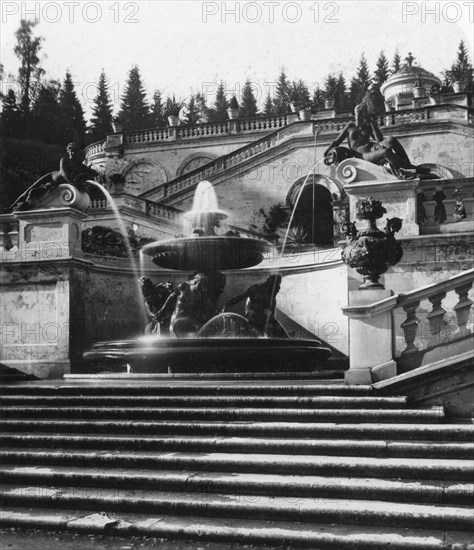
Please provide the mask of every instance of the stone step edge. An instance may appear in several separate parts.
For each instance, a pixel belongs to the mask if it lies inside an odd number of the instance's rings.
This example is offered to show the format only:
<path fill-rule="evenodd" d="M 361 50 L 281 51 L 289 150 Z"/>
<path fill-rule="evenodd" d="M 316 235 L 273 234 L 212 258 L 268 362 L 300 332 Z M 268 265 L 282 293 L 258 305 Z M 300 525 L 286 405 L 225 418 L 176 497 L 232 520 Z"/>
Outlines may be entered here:
<path fill-rule="evenodd" d="M 103 487 L 123 488 L 146 487 L 152 489 L 176 492 L 181 491 L 202 491 L 219 493 L 265 495 L 290 497 L 331 498 L 351 498 L 352 493 L 363 499 L 406 501 L 466 504 L 471 504 L 474 491 L 474 483 L 449 482 L 445 481 L 408 479 L 404 480 L 370 478 L 264 474 L 211 472 L 162 470 L 158 472 L 154 470 L 141 470 L 69 467 L 65 468 L 58 467 L 42 470 L 38 467 L 20 468 L 13 464 L 0 466 L 0 482 L 7 483 L 65 486 L 73 484 L 81 487 L 97 489 Z"/>
<path fill-rule="evenodd" d="M 321 475 L 338 475 L 362 477 L 377 477 L 384 476 L 401 478 L 446 479 L 461 481 L 471 481 L 474 476 L 474 460 L 411 458 L 390 458 L 350 456 L 258 454 L 247 455 L 227 453 L 157 452 L 144 451 L 140 452 L 125 452 L 82 450 L 71 449 L 66 452 L 60 450 L 35 448 L 34 450 L 12 448 L 5 450 L 0 448 L 0 462 L 27 465 L 41 465 L 45 467 L 61 464 L 66 464 L 86 466 L 101 464 L 124 468 L 131 467 L 140 469 L 154 467 L 174 470 L 193 469 L 212 471 L 265 473 L 269 471 L 280 474 Z"/>
<path fill-rule="evenodd" d="M 295 498 L 275 497 L 268 495 L 234 495 L 213 493 L 185 492 L 176 493 L 172 492 L 134 489 L 126 490 L 103 488 L 97 491 L 87 493 L 75 486 L 56 487 L 44 486 L 27 486 L 3 483 L 0 490 L 2 502 L 7 505 L 20 505 L 33 508 L 55 505 L 77 508 L 90 507 L 104 511 L 132 511 L 137 510 L 166 513 L 212 516 L 268 519 L 272 520 L 293 519 L 300 522 L 337 523 L 361 525 L 382 522 L 386 525 L 420 528 L 474 530 L 473 518 L 474 508 L 466 506 L 442 506 L 438 504 L 417 504 L 367 500 L 350 499 L 323 500 L 311 498 Z"/>
<path fill-rule="evenodd" d="M 6 527 L 14 527 L 22 529 L 36 529 L 55 530 L 121 536 L 143 536 L 178 540 L 213 541 L 279 545 L 288 543 L 320 550 L 334 549 L 349 550 L 379 550 L 384 547 L 394 550 L 445 550 L 455 544 L 463 545 L 461 550 L 474 550 L 471 533 L 459 531 L 441 531 L 409 529 L 403 528 L 389 531 L 387 527 L 359 526 L 344 527 L 325 524 L 299 524 L 292 522 L 283 522 L 233 519 L 229 520 L 201 517 L 185 518 L 181 516 L 163 515 L 158 516 L 116 513 L 112 514 L 100 514 L 84 510 L 68 510 L 58 509 L 27 511 L 20 508 L 5 508 L 0 515 L 0 525 Z"/>
<path fill-rule="evenodd" d="M 406 436 L 415 436 L 422 439 L 431 440 L 432 436 L 447 438 L 451 441 L 472 441 L 474 437 L 474 424 L 455 424 L 451 423 L 433 424 L 421 424 L 377 423 L 368 424 L 340 423 L 282 422 L 268 421 L 264 422 L 248 421 L 172 421 L 106 420 L 82 419 L 78 420 L 24 419 L 0 419 L 0 428 L 6 431 L 10 428 L 17 430 L 24 428 L 31 428 L 38 432 L 42 429 L 51 428 L 56 432 L 60 429 L 67 429 L 69 434 L 78 429 L 89 429 L 95 433 L 100 429 L 104 429 L 108 433 L 112 433 L 114 429 L 120 431 L 125 430 L 143 433 L 153 430 L 153 434 L 161 434 L 156 430 L 162 430 L 162 435 L 169 432 L 182 435 L 184 430 L 196 434 L 200 431 L 231 432 L 235 430 L 241 433 L 246 432 L 264 434 L 271 432 L 278 432 L 288 436 L 295 437 L 294 432 L 304 434 L 311 437 L 322 436 L 329 438 L 347 437 L 348 434 L 353 435 L 376 437 L 381 434 L 382 440 L 386 438 L 408 440 Z M 214 433 L 206 435 L 217 435 Z"/>
<path fill-rule="evenodd" d="M 0 444 L 3 448 L 12 447 L 31 448 L 44 447 L 68 449 L 79 449 L 111 450 L 115 448 L 136 450 L 179 451 L 210 452 L 219 450 L 231 453 L 255 452 L 277 454 L 295 453 L 303 455 L 317 453 L 342 454 L 348 456 L 359 456 L 363 453 L 367 453 L 371 456 L 394 456 L 418 458 L 449 458 L 474 459 L 474 443 L 466 442 L 400 441 L 387 440 L 335 439 L 305 439 L 251 438 L 200 436 L 122 436 L 87 434 L 74 434 L 62 435 L 42 433 L 26 434 L 14 434 L 0 432 Z"/>

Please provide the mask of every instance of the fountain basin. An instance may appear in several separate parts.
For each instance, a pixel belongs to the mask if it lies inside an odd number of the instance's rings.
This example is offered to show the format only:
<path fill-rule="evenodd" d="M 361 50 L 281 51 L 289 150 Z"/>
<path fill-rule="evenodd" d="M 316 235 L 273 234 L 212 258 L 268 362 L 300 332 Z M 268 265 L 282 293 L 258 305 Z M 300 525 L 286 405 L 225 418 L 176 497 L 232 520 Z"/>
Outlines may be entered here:
<path fill-rule="evenodd" d="M 165 268 L 176 270 L 189 271 L 230 270 L 251 267 L 260 263 L 265 255 L 272 250 L 272 246 L 266 240 L 239 237 L 221 236 L 202 236 L 198 237 L 182 238 L 164 241 L 154 242 L 147 245 L 141 250 L 142 253 L 152 257 L 155 264 Z"/>
<path fill-rule="evenodd" d="M 185 373 L 220 372 L 224 373 L 255 372 L 286 372 L 290 371 L 309 372 L 323 370 L 331 352 L 316 340 L 259 338 L 201 338 L 175 339 L 156 337 L 145 337 L 139 339 L 96 343 L 91 350 L 83 354 L 87 362 L 104 370 L 119 372 L 146 373 Z"/>

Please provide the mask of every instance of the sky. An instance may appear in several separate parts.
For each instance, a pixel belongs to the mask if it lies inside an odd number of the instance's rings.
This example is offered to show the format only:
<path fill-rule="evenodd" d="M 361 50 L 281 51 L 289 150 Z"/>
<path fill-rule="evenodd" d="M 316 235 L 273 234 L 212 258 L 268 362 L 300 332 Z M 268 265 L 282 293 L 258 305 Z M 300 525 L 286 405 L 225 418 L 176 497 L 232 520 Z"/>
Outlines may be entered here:
<path fill-rule="evenodd" d="M 228 95 L 238 94 L 246 79 L 250 79 L 262 104 L 267 93 L 273 90 L 279 73 L 283 68 L 291 81 L 301 78 L 312 88 L 323 82 L 329 72 L 342 71 L 350 81 L 363 51 L 373 71 L 380 50 L 384 50 L 390 61 L 397 46 L 403 59 L 411 50 L 417 63 L 437 75 L 454 62 L 460 39 L 465 40 L 472 58 L 472 29 L 474 6 L 473 1 L 445 2 L 353 1 L 256 1 L 223 2 L 190 0 L 118 2 L 65 1 L 23 2 L 2 0 L 0 55 L 6 73 L 17 74 L 19 63 L 13 52 L 16 41 L 14 35 L 22 18 L 38 19 L 35 34 L 43 37 L 42 64 L 47 77 L 63 79 L 67 68 L 71 72 L 86 113 L 90 114 L 98 77 L 103 67 L 109 79 L 114 108 L 117 113 L 128 71 L 134 64 L 139 66 L 149 98 L 157 88 L 165 95 L 175 93 L 178 98 L 187 99 L 192 92 L 202 91 L 211 103 L 219 80 L 224 81 Z"/>

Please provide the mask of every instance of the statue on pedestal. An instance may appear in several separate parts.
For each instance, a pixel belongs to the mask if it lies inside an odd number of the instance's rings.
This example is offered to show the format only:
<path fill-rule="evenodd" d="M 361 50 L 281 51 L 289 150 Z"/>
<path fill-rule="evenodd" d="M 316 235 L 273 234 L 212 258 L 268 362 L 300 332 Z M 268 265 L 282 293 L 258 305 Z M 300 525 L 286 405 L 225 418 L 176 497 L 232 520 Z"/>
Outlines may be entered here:
<path fill-rule="evenodd" d="M 276 296 L 280 290 L 281 282 L 281 275 L 270 275 L 264 283 L 253 285 L 243 293 L 227 301 L 222 311 L 225 312 L 227 308 L 240 302 L 246 298 L 245 311 L 245 317 L 251 329 L 255 332 L 257 336 L 262 336 L 278 338 L 288 338 L 288 336 L 283 328 L 275 318 L 276 302 Z"/>
<path fill-rule="evenodd" d="M 51 172 L 41 177 L 24 192 L 11 206 L 12 209 L 18 211 L 31 209 L 39 199 L 59 186 L 66 183 L 71 185 L 82 192 L 86 191 L 86 181 L 96 178 L 98 174 L 95 170 L 87 166 L 78 160 L 78 148 L 75 143 L 69 143 L 66 149 L 68 155 L 61 158 L 60 163 L 59 170 Z"/>
<path fill-rule="evenodd" d="M 385 112 L 383 99 L 377 87 L 373 87 L 366 92 L 360 104 L 355 107 L 355 122 L 349 122 L 324 153 L 325 163 L 329 165 L 353 157 L 360 158 L 376 165 L 382 165 L 391 173 L 400 179 L 414 179 L 417 174 L 417 167 L 412 164 L 404 148 L 396 138 L 391 136 L 384 138 L 376 120 L 377 116 Z M 338 146 L 347 138 L 348 149 Z"/>

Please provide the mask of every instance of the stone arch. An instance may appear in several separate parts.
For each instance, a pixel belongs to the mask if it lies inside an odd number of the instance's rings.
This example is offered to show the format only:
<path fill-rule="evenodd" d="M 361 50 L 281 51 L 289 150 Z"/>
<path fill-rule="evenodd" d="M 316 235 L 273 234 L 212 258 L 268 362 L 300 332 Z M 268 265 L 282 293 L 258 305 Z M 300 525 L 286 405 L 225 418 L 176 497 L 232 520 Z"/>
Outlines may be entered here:
<path fill-rule="evenodd" d="M 301 178 L 293 184 L 288 193 L 286 200 L 287 204 L 292 210 L 295 209 L 293 224 L 294 227 L 299 227 L 307 234 L 308 242 L 311 242 L 317 246 L 326 246 L 332 244 L 334 232 L 334 217 L 332 203 L 335 200 L 340 200 L 344 193 L 341 185 L 328 177 L 317 174 Z M 297 198 L 300 197 L 297 205 Z"/>
<path fill-rule="evenodd" d="M 180 164 L 176 172 L 176 178 L 182 175 L 200 167 L 212 161 L 219 157 L 213 153 L 205 152 L 206 153 L 200 152 L 189 155 L 181 164 Z"/>
<path fill-rule="evenodd" d="M 124 162 L 121 171 L 125 178 L 125 191 L 134 195 L 140 195 L 169 181 L 169 176 L 164 166 L 156 160 L 144 157 L 130 159 Z"/>

